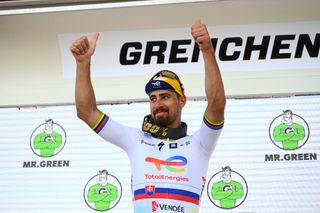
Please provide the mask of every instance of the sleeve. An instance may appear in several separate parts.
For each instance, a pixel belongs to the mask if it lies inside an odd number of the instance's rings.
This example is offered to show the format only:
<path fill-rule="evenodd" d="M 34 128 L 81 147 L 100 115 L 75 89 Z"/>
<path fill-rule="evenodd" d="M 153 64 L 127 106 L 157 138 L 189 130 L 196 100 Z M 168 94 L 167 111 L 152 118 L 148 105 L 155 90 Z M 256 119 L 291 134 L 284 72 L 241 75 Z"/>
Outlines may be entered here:
<path fill-rule="evenodd" d="M 108 141 L 113 144 L 120 147 L 126 151 L 127 153 L 135 141 L 137 137 L 137 136 L 141 134 L 142 133 L 138 129 L 126 126 L 118 123 L 113 120 L 103 113 L 102 112 L 96 121 L 91 127 L 97 134 L 105 140 Z"/>
<path fill-rule="evenodd" d="M 203 118 L 203 120 L 200 129 L 198 133 L 200 138 L 200 145 L 205 152 L 210 155 L 211 155 L 214 150 L 221 133 L 224 125 L 224 120 L 217 122 L 210 121 L 205 115 Z"/>

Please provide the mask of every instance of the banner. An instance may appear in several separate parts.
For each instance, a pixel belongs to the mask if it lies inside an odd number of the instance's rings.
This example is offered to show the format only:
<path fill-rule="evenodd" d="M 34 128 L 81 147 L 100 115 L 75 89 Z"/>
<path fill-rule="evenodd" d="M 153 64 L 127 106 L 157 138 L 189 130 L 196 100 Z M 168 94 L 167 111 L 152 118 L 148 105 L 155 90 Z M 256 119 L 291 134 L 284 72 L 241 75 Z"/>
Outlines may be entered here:
<path fill-rule="evenodd" d="M 217 59 L 222 72 L 261 71 L 320 69 L 319 51 L 320 49 L 320 21 L 314 21 L 312 22 L 274 23 L 225 26 L 208 26 L 209 32 L 212 38 L 212 42 L 215 48 Z M 163 29 L 107 32 L 100 32 L 100 36 L 98 41 L 96 50 L 92 60 L 92 76 L 97 77 L 124 76 L 135 76 L 149 74 L 154 72 L 154 66 L 158 69 L 171 69 L 178 73 L 201 73 L 203 69 L 203 60 L 198 47 L 193 40 L 190 28 L 177 28 L 173 29 Z M 69 49 L 70 46 L 75 40 L 83 35 L 88 35 L 90 40 L 94 32 L 82 33 L 62 34 L 58 35 L 59 44 L 61 52 L 61 60 L 64 78 L 73 78 L 75 75 L 75 61 Z"/>

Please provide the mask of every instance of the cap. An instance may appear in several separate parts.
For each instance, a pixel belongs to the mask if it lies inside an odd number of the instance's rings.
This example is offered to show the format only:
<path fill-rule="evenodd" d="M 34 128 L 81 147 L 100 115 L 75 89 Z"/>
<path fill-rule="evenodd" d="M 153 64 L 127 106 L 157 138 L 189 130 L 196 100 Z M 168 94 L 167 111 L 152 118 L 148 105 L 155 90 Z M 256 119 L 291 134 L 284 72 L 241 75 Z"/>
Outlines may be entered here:
<path fill-rule="evenodd" d="M 184 89 L 183 85 L 178 77 L 174 72 L 167 70 L 161 70 L 152 77 L 146 85 L 145 88 L 146 95 L 156 90 L 171 90 L 177 93 L 181 96 L 185 95 L 184 94 Z"/>

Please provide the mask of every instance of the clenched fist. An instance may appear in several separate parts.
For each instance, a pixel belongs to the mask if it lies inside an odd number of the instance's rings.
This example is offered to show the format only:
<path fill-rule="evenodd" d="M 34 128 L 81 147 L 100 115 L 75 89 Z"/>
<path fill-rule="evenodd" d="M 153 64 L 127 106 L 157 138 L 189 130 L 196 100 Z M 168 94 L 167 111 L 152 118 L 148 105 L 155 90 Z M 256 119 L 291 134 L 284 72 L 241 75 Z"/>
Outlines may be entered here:
<path fill-rule="evenodd" d="M 195 21 L 191 28 L 191 33 L 195 41 L 199 46 L 200 50 L 203 52 L 209 50 L 213 50 L 213 49 L 210 36 L 207 29 L 206 25 L 202 23 L 200 19 L 199 19 Z"/>

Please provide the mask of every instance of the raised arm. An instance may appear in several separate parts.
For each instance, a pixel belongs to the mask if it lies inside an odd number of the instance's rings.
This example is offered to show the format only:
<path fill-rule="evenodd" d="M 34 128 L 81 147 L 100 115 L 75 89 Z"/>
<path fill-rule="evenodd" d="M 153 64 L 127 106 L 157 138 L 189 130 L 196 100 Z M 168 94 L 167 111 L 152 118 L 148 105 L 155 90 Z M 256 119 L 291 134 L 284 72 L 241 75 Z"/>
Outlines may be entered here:
<path fill-rule="evenodd" d="M 95 96 L 91 81 L 90 74 L 90 68 L 91 58 L 94 53 L 96 47 L 96 43 L 100 33 L 95 33 L 93 37 L 89 42 L 87 36 L 83 36 L 75 41 L 70 47 L 70 50 L 74 57 L 76 61 L 76 74 L 75 95 L 77 114 L 77 116 L 90 126 L 94 123 L 99 116 L 101 112 L 97 108 Z"/>
<path fill-rule="evenodd" d="M 202 23 L 200 19 L 197 19 L 191 28 L 191 32 L 194 39 L 199 46 L 201 52 L 203 56 L 205 67 L 205 90 L 208 103 L 207 102 L 207 107 L 205 111 L 205 115 L 210 121 L 215 122 L 221 122 L 224 118 L 224 111 L 226 102 L 224 88 L 223 83 L 218 65 L 215 56 L 214 48 L 213 48 L 209 34 L 205 24 Z"/>

